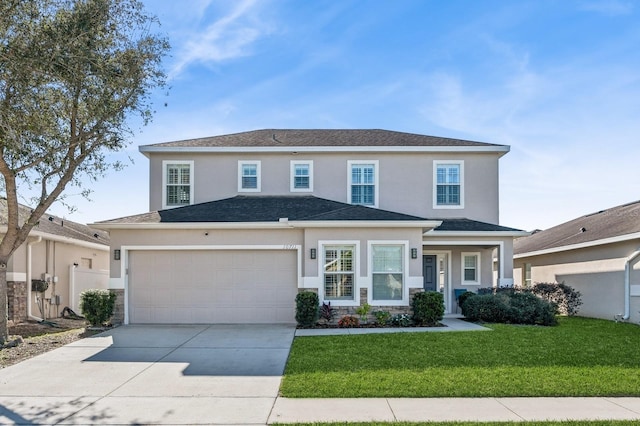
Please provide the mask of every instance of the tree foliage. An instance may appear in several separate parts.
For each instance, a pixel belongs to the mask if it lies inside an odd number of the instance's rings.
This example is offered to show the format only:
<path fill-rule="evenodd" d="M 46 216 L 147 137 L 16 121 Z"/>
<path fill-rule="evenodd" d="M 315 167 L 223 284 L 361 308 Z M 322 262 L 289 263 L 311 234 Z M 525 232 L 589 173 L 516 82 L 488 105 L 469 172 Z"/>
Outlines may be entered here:
<path fill-rule="evenodd" d="M 166 39 L 151 31 L 158 24 L 155 17 L 148 14 L 138 0 L 1 0 L 0 5 L 0 186 L 6 198 L 6 216 L 7 230 L 0 244 L 0 295 L 0 303 L 4 325 L 0 322 L 0 340 L 6 337 L 6 263 L 15 250 L 26 240 L 30 231 L 53 202 L 62 199 L 67 185 L 78 186 L 86 196 L 91 190 L 86 183 L 103 176 L 109 170 L 121 168 L 122 164 L 109 158 L 109 154 L 121 150 L 129 144 L 132 134 L 131 117 L 137 116 L 146 125 L 152 117 L 151 93 L 165 84 L 165 76 L 161 62 L 169 47 Z M 36 193 L 29 202 L 33 209 L 29 217 L 18 218 L 18 201 Z"/>

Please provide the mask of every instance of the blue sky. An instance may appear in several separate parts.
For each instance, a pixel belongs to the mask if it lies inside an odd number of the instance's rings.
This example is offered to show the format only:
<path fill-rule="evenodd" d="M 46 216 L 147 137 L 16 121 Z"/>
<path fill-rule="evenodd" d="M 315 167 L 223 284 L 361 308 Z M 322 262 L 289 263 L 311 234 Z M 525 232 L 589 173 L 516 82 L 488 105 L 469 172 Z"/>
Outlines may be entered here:
<path fill-rule="evenodd" d="M 137 134 L 128 153 L 136 163 L 95 184 L 91 204 L 72 194 L 68 201 L 78 206 L 78 212 L 69 215 L 61 206 L 51 210 L 77 222 L 92 222 L 148 211 L 148 160 L 137 151 L 138 145 L 266 128 L 378 128 L 511 145 L 511 152 L 501 159 L 501 224 L 528 230 L 543 229 L 584 214 L 640 199 L 640 38 L 640 3 L 629 0 L 414 0 L 143 0 L 148 10 L 158 16 L 173 48 L 166 62 L 170 91 L 156 93 L 157 113 L 153 123 Z"/>

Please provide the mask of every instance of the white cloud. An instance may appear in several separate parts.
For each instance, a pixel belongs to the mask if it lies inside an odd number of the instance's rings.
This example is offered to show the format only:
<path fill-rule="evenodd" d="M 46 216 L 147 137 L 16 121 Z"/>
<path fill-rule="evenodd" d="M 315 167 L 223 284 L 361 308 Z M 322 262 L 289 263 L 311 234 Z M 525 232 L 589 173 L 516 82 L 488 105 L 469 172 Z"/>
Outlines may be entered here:
<path fill-rule="evenodd" d="M 251 55 L 251 45 L 262 36 L 270 32 L 269 24 L 255 17 L 258 2 L 254 0 L 245 0 L 232 3 L 234 7 L 224 16 L 218 19 L 204 29 L 196 28 L 190 31 L 188 36 L 177 49 L 177 58 L 169 74 L 170 78 L 175 78 L 188 67 L 195 63 L 215 63 L 235 58 Z M 210 2 L 203 2 L 202 7 L 202 14 Z"/>

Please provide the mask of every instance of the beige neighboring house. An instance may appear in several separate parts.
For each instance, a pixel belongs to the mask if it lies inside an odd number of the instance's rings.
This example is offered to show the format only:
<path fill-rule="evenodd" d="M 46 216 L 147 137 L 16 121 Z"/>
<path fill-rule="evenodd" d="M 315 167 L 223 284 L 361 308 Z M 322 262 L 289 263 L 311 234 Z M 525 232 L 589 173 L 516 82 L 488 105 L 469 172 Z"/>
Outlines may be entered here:
<path fill-rule="evenodd" d="M 350 313 L 363 304 L 397 313 L 408 312 L 412 295 L 425 289 L 443 292 L 446 312 L 456 310 L 455 290 L 475 290 L 481 286 L 512 285 L 512 239 L 527 233 L 499 225 L 499 159 L 509 151 L 509 146 L 382 130 L 311 130 L 269 129 L 141 146 L 140 151 L 149 159 L 151 212 L 92 224 L 111 233 L 111 288 L 121 295 L 124 323 L 294 323 L 296 293 L 306 290 L 317 292 L 322 302 L 328 302 L 342 314 Z M 493 277 L 492 259 L 498 258 L 497 279 Z"/>
<path fill-rule="evenodd" d="M 108 233 L 49 214 L 45 214 L 31 232 L 26 242 L 22 244 L 12 256 L 7 266 L 8 298 L 8 319 L 15 321 L 30 319 L 40 320 L 59 317 L 66 306 L 79 313 L 79 294 L 88 288 L 108 288 L 109 248 L 109 238 Z M 6 231 L 6 220 L 7 214 L 6 199 L 0 199 L 0 233 Z M 32 280 L 43 280 L 48 282 L 48 288 L 44 294 L 32 291 Z M 21 218 L 25 218 L 30 212 L 29 207 L 19 206 Z"/>
<path fill-rule="evenodd" d="M 514 272 L 516 285 L 530 285 L 536 282 L 564 282 L 582 293 L 583 304 L 580 308 L 579 315 L 622 321 L 640 322 L 640 201 L 630 203 L 597 212 L 567 222 L 546 230 L 537 232 L 530 236 L 517 239 L 514 244 Z"/>

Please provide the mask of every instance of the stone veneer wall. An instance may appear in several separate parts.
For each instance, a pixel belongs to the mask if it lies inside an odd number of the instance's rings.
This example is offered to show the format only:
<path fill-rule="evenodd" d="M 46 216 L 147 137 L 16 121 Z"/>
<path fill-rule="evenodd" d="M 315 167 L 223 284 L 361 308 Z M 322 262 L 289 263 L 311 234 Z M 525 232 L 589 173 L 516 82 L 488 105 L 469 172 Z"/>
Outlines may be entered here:
<path fill-rule="evenodd" d="M 372 312 L 379 311 L 388 311 L 391 315 L 404 314 L 412 315 L 412 310 L 411 306 L 376 306 L 372 305 L 368 315 L 368 322 L 374 322 L 375 318 Z M 350 315 L 359 317 L 355 310 L 359 307 L 351 307 L 337 306 L 332 308 L 335 313 L 334 317 L 330 324 L 337 324 L 340 319 L 344 316 Z M 368 299 L 368 289 L 364 288 L 360 288 L 360 306 L 364 305 Z M 416 293 L 423 292 L 424 290 L 420 288 L 411 288 L 409 291 L 409 300 L 411 301 Z M 304 289 L 299 289 L 299 292 L 309 291 L 310 292 L 318 293 L 318 289 L 314 288 L 308 288 Z"/>
<path fill-rule="evenodd" d="M 7 281 L 7 288 L 8 310 L 8 320 L 16 322 L 24 321 L 28 319 L 27 306 L 27 287 L 26 282 Z"/>
<path fill-rule="evenodd" d="M 122 325 L 124 322 L 124 289 L 110 289 L 111 292 L 116 294 L 116 300 L 115 304 L 114 313 L 111 319 L 111 323 L 114 325 Z"/>

